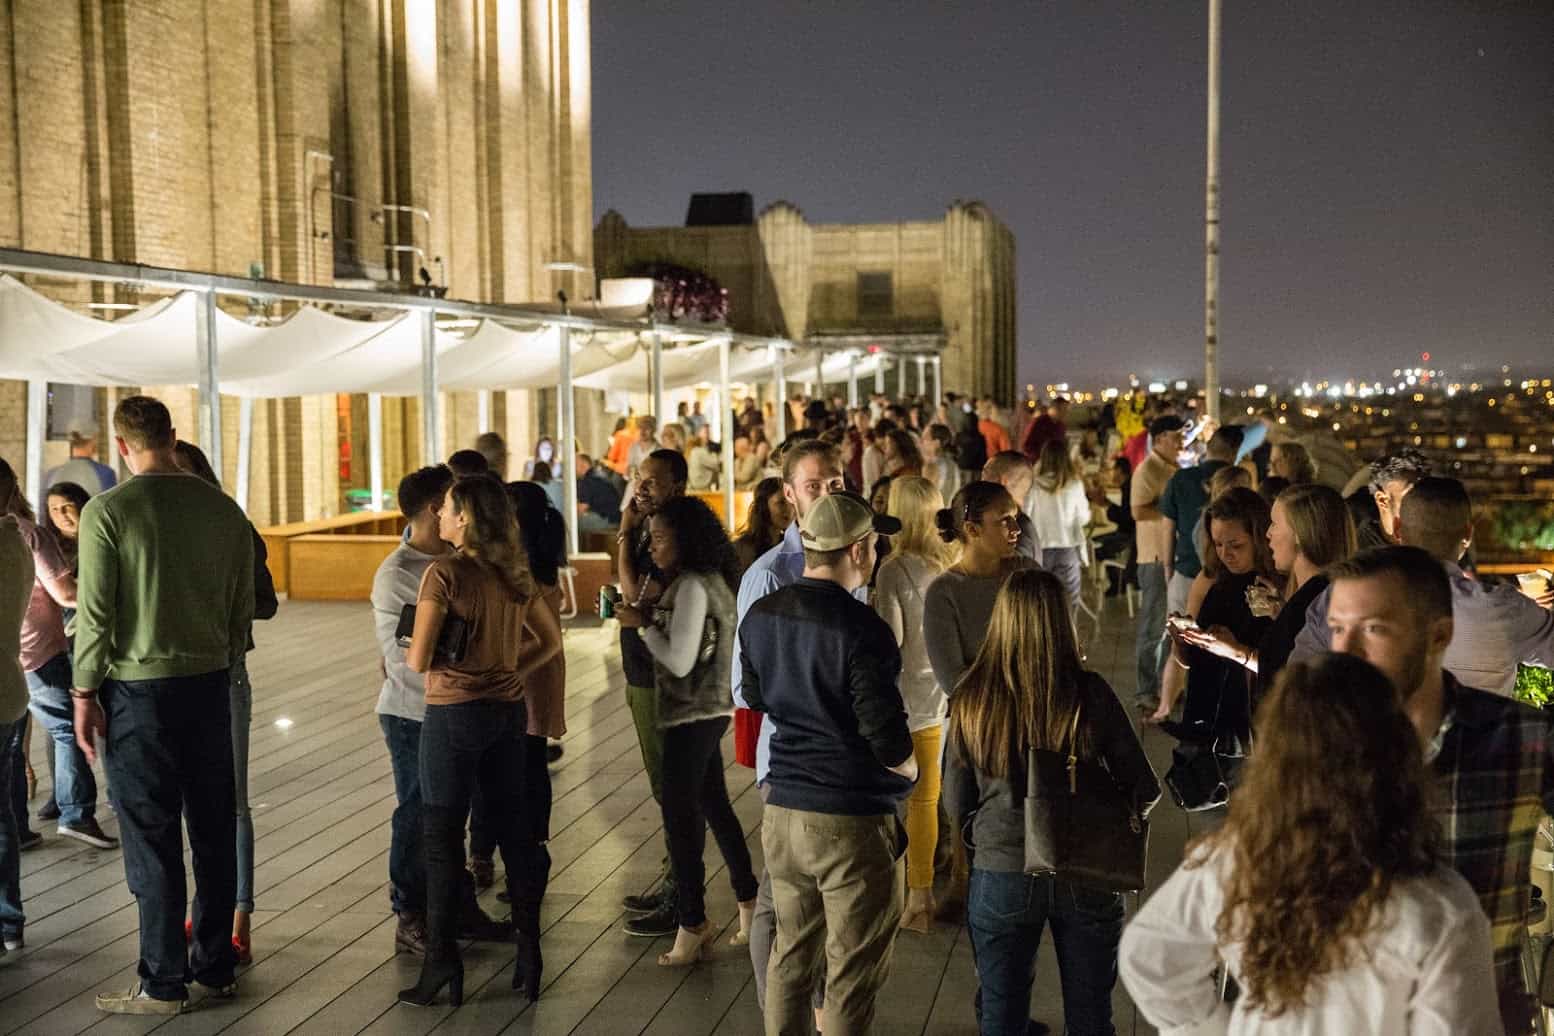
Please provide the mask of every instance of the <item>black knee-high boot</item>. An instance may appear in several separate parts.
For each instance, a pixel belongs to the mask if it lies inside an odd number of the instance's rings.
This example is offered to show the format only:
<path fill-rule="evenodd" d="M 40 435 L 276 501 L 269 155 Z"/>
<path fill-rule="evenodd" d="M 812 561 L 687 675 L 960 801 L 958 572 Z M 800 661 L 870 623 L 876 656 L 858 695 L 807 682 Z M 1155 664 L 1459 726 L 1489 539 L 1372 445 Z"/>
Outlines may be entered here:
<path fill-rule="evenodd" d="M 551 859 L 546 846 L 540 843 L 527 852 L 528 859 L 523 867 L 508 866 L 508 890 L 512 901 L 516 956 L 511 988 L 523 990 L 530 1001 L 538 1000 L 543 970 L 543 961 L 540 940 L 540 912 L 542 899 L 548 885 Z"/>
<path fill-rule="evenodd" d="M 400 991 L 399 1001 L 419 1006 L 431 1005 L 443 985 L 449 985 L 452 1004 L 461 1004 L 463 971 L 456 939 L 459 917 L 459 876 L 463 871 L 463 817 L 446 808 L 423 806 L 422 815 L 427 877 L 426 952 L 420 978 L 415 987 Z"/>

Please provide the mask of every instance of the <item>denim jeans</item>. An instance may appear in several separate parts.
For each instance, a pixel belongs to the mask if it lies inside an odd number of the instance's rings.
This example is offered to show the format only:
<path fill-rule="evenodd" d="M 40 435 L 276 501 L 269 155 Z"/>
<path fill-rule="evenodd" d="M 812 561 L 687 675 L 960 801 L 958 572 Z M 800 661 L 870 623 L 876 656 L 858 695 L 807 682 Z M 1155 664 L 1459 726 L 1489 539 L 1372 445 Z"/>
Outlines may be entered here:
<path fill-rule="evenodd" d="M 521 703 L 477 701 L 451 705 L 429 705 L 422 725 L 420 749 L 420 781 L 427 884 L 427 957 L 433 960 L 458 959 L 457 930 L 464 862 L 463 837 L 474 788 L 479 785 L 503 859 L 516 929 L 538 936 L 539 906 L 549 877 L 549 852 L 532 837 L 539 824 L 526 813 L 528 800 L 523 793 L 525 734 L 524 712 Z"/>
<path fill-rule="evenodd" d="M 397 805 L 392 816 L 389 860 L 390 892 L 392 907 L 396 914 L 424 914 L 426 909 L 426 871 L 422 837 L 422 800 L 420 780 L 420 750 L 422 723 L 398 716 L 380 715 L 379 719 L 388 750 L 396 793 Z"/>
<path fill-rule="evenodd" d="M 22 828 L 18 823 L 10 794 L 0 797 L 0 937 L 20 935 L 25 924 L 20 887 L 20 851 L 19 840 Z M 17 769 L 23 766 L 21 743 L 25 722 L 25 712 L 20 720 L 0 724 L 0 788 L 9 789 Z"/>
<path fill-rule="evenodd" d="M 1163 566 L 1160 562 L 1138 564 L 1137 576 L 1141 594 L 1141 602 L 1137 616 L 1136 637 L 1136 700 L 1141 701 L 1158 696 L 1167 605 L 1167 590 Z"/>
<path fill-rule="evenodd" d="M 26 770 L 26 756 L 23 746 L 30 721 L 30 713 L 24 712 L 21 718 L 13 724 L 15 742 L 12 746 L 0 738 L 0 752 L 12 758 L 8 775 L 0 785 L 0 795 L 6 799 L 16 827 L 18 839 L 29 834 L 29 819 Z"/>
<path fill-rule="evenodd" d="M 251 914 L 254 909 L 254 829 L 248 798 L 249 745 L 253 695 L 245 658 L 234 664 L 230 671 L 230 715 L 234 770 L 234 790 L 236 833 L 236 910 Z"/>
<path fill-rule="evenodd" d="M 73 704 L 69 694 L 72 683 L 72 670 L 69 654 L 61 652 L 37 669 L 26 673 L 31 712 L 41 729 L 51 740 L 53 749 L 54 797 L 60 811 L 59 824 L 69 827 L 94 818 L 98 789 L 90 766 L 75 741 Z"/>
<path fill-rule="evenodd" d="M 521 817 L 531 825 L 531 837 L 538 843 L 548 842 L 553 793 L 548 766 L 548 738 L 525 733 L 522 740 L 522 772 L 520 785 L 523 802 Z M 469 824 L 469 856 L 491 859 L 497 846 L 496 826 L 477 783 L 472 794 Z M 520 701 L 521 727 L 527 730 L 527 714 L 525 702 Z"/>
<path fill-rule="evenodd" d="M 140 925 L 140 974 L 146 993 L 157 999 L 184 1000 L 191 978 L 211 987 L 231 984 L 235 966 L 230 930 L 236 895 L 234 775 L 230 714 L 230 672 L 225 669 L 200 675 L 138 681 L 107 680 L 99 693 L 108 728 L 105 756 L 113 801 L 119 818 L 127 883 L 138 902 Z M 183 925 L 188 900 L 180 818 L 188 828 L 195 887 L 190 914 L 194 935 L 187 945 Z"/>
<path fill-rule="evenodd" d="M 1044 927 L 1050 923 L 1060 972 L 1066 1032 L 1071 1036 L 1113 1036 L 1111 996 L 1117 977 L 1117 952 L 1124 918 L 1121 896 L 1087 889 L 1048 877 L 972 869 L 967 920 L 981 989 L 980 1036 L 1026 1036 L 1036 959 Z"/>
<path fill-rule="evenodd" d="M 1044 548 L 1041 553 L 1040 565 L 1057 577 L 1066 590 L 1069 606 L 1072 611 L 1081 599 L 1082 581 L 1081 556 L 1079 548 L 1065 547 L 1061 548 Z"/>

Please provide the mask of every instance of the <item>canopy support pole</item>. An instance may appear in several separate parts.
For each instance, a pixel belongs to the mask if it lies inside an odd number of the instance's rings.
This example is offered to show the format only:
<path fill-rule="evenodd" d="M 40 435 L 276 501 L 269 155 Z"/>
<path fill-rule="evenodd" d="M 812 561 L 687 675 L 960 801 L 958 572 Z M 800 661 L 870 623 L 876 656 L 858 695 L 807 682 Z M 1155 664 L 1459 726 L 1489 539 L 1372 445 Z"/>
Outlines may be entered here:
<path fill-rule="evenodd" d="M 936 355 L 932 359 L 933 375 L 934 397 L 932 404 L 936 411 L 937 407 L 943 401 L 942 368 L 942 358 Z"/>
<path fill-rule="evenodd" d="M 926 395 L 926 358 L 922 356 L 916 357 L 917 379 L 917 392 L 919 397 Z"/>
<path fill-rule="evenodd" d="M 214 291 L 205 291 L 199 296 L 196 323 L 196 343 L 199 371 L 198 432 L 203 449 L 218 479 L 223 475 L 222 425 L 219 392 L 219 345 L 216 339 L 216 300 Z"/>
<path fill-rule="evenodd" d="M 382 395 L 378 393 L 369 393 L 367 397 L 368 412 L 369 462 L 369 473 L 371 500 L 369 510 L 381 512 L 384 487 L 384 468 Z"/>
<path fill-rule="evenodd" d="M 575 418 L 570 325 L 558 326 L 560 385 L 558 407 L 560 418 L 561 441 L 557 443 L 554 456 L 561 462 L 564 510 L 564 524 L 567 534 L 567 545 L 569 558 L 580 553 L 578 523 L 576 471 L 575 457 L 571 451 L 575 435 Z"/>
<path fill-rule="evenodd" d="M 907 364 L 905 356 L 898 356 L 898 398 L 903 401 L 907 396 Z"/>
<path fill-rule="evenodd" d="M 856 353 L 850 353 L 848 359 L 848 385 L 847 400 L 849 409 L 854 409 L 858 407 L 858 389 L 857 360 Z"/>
<path fill-rule="evenodd" d="M 44 380 L 28 380 L 27 385 L 27 426 L 25 464 L 25 476 L 27 491 L 39 509 L 39 515 L 45 514 L 47 507 L 46 486 L 42 486 L 45 441 L 47 434 L 47 416 L 48 382 Z"/>
<path fill-rule="evenodd" d="M 240 508 L 247 512 L 250 498 L 250 485 L 252 469 L 251 459 L 254 412 L 254 400 L 246 396 L 239 400 L 238 454 L 235 481 L 235 498 Z"/>
<path fill-rule="evenodd" d="M 477 393 L 477 435 L 492 431 L 491 420 L 492 398 L 493 394 L 491 390 L 482 390 Z"/>
<path fill-rule="evenodd" d="M 423 464 L 429 466 L 441 462 L 438 381 L 438 373 L 435 337 L 435 309 L 427 308 L 418 312 L 421 328 L 422 376 L 421 404 Z"/>
<path fill-rule="evenodd" d="M 788 413 L 786 383 L 784 366 L 785 362 L 785 350 L 779 347 L 772 347 L 773 359 L 773 377 L 775 388 L 775 396 L 774 417 L 776 425 L 776 439 L 771 445 L 775 446 L 785 441 L 788 431 Z"/>
<path fill-rule="evenodd" d="M 878 395 L 883 395 L 886 390 L 886 377 L 885 354 L 881 352 L 876 354 L 877 365 L 875 370 L 874 379 L 874 393 Z"/>
<path fill-rule="evenodd" d="M 735 526 L 735 480 L 733 448 L 734 428 L 726 425 L 721 429 L 720 444 L 725 526 L 732 538 Z M 732 409 L 730 363 L 731 341 L 726 337 L 719 341 L 719 403 L 721 410 L 720 423 L 732 421 Z"/>
<path fill-rule="evenodd" d="M 816 354 L 815 368 L 816 380 L 814 398 L 824 401 L 825 391 L 825 382 L 823 368 L 825 356 L 824 349 L 819 349 Z"/>
<path fill-rule="evenodd" d="M 661 335 L 656 332 L 651 335 L 651 346 L 650 351 L 651 359 L 650 376 L 651 412 L 660 429 L 667 421 L 663 412 L 664 400 L 664 389 L 662 363 L 662 344 Z"/>

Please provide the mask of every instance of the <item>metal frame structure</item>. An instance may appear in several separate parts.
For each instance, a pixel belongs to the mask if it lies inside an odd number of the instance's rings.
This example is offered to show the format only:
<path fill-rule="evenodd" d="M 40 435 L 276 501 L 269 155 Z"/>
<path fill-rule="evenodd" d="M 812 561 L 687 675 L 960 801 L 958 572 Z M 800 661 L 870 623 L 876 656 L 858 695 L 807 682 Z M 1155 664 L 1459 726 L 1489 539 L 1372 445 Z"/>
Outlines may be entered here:
<path fill-rule="evenodd" d="M 719 405 L 724 411 L 732 409 L 729 356 L 733 345 L 770 348 L 782 399 L 783 356 L 794 344 L 780 337 L 748 335 L 717 326 L 599 318 L 524 306 L 330 287 L 101 260 L 0 247 L 0 270 L 63 279 L 125 284 L 147 289 L 199 292 L 204 296 L 197 311 L 196 345 L 199 364 L 199 437 L 216 471 L 222 471 L 219 344 L 215 330 L 215 296 L 224 295 L 416 312 L 422 324 L 422 446 L 426 457 L 441 457 L 435 322 L 438 314 L 553 326 L 560 330 L 559 422 L 564 444 L 571 444 L 575 435 L 570 342 L 571 331 L 619 331 L 649 336 L 652 361 L 652 395 L 655 416 L 661 416 L 663 389 L 660 363 L 663 337 L 696 336 L 719 343 Z M 33 493 L 41 480 L 46 423 L 47 383 L 33 380 L 28 387 L 27 485 Z M 381 395 L 368 394 L 372 508 L 380 508 L 383 492 Z M 240 420 L 237 500 L 246 506 L 252 407 L 246 400 L 240 407 Z M 566 522 L 570 553 L 578 553 L 575 464 L 563 464 L 564 502 L 574 517 Z M 732 436 L 724 435 L 725 519 L 732 530 L 734 515 Z"/>

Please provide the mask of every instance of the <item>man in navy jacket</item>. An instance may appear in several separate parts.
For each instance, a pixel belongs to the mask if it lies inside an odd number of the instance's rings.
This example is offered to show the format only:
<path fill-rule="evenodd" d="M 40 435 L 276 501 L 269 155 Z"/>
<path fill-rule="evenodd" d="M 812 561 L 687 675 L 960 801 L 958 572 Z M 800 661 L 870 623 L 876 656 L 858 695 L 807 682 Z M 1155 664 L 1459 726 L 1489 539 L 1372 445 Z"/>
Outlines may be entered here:
<path fill-rule="evenodd" d="M 918 775 L 898 681 L 902 661 L 891 630 L 874 611 L 851 595 L 873 571 L 876 535 L 899 530 L 899 521 L 874 515 L 863 497 L 841 492 L 820 499 L 799 523 L 805 554 L 804 576 L 753 604 L 739 627 L 742 695 L 750 707 L 771 715 L 773 723 L 762 838 L 779 924 L 768 967 L 765 1018 L 767 1034 L 810 1031 L 810 992 L 821 961 L 828 961 L 823 1031 L 867 1032 L 873 1018 L 875 997 L 886 979 L 904 894 L 901 860 L 906 838 L 895 812 Z"/>

